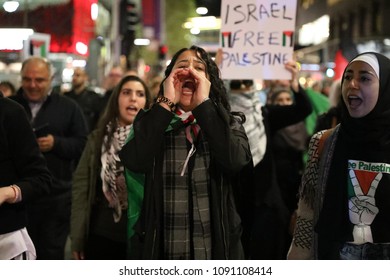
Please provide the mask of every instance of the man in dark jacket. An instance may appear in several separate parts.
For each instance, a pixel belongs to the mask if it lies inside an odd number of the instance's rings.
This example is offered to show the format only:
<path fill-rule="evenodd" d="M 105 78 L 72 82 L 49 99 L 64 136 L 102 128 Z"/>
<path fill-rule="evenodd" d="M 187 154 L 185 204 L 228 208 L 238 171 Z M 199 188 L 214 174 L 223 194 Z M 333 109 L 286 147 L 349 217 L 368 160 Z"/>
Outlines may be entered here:
<path fill-rule="evenodd" d="M 22 88 L 17 95 L 11 97 L 24 107 L 34 129 L 40 150 L 46 158 L 48 167 L 53 176 L 53 184 L 51 194 L 42 198 L 30 205 L 28 213 L 29 219 L 28 230 L 36 247 L 38 259 L 63 259 L 66 240 L 69 233 L 70 221 L 71 185 L 72 173 L 86 143 L 87 127 L 81 108 L 71 99 L 52 92 L 51 86 L 52 74 L 50 63 L 43 58 L 33 57 L 23 62 L 21 72 Z"/>
<path fill-rule="evenodd" d="M 69 91 L 64 93 L 64 95 L 73 99 L 77 102 L 83 111 L 88 127 L 88 131 L 91 132 L 95 128 L 97 123 L 100 116 L 101 111 L 100 106 L 101 106 L 102 98 L 97 93 L 92 90 L 88 88 L 87 84 L 88 80 L 88 76 L 84 69 L 78 67 L 74 69 L 72 80 L 72 89 Z"/>
<path fill-rule="evenodd" d="M 51 180 L 51 176 L 44 158 L 40 152 L 30 125 L 24 110 L 19 104 L 7 98 L 2 97 L 0 92 L 0 198 L 0 259 L 35 259 L 36 255 L 34 246 L 26 230 L 27 221 L 26 216 L 26 203 L 34 200 L 45 195 L 49 192 Z"/>

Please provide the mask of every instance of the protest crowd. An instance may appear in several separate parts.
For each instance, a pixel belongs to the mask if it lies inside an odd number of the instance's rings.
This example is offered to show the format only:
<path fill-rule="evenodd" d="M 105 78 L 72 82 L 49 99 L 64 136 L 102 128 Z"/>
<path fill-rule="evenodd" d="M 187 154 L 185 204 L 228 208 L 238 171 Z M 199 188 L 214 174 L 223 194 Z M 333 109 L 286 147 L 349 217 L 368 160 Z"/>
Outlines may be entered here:
<path fill-rule="evenodd" d="M 183 45 L 160 64 L 157 71 L 146 71 L 121 63 L 111 63 L 98 86 L 90 80 L 88 67 L 74 66 L 67 87 L 55 85 L 56 65 L 46 57 L 33 54 L 22 60 L 17 84 L 7 80 L 0 82 L 0 243 L 0 259 L 14 260 L 304 260 L 390 259 L 390 204 L 388 200 L 390 177 L 390 126 L 390 58 L 377 51 L 355 51 L 346 60 L 338 77 L 309 80 L 294 49 L 294 39 L 296 6 L 276 2 L 244 5 L 229 2 L 222 9 L 221 43 L 214 52 L 198 44 Z M 277 22 L 269 30 L 256 29 L 255 24 L 267 24 Z"/>

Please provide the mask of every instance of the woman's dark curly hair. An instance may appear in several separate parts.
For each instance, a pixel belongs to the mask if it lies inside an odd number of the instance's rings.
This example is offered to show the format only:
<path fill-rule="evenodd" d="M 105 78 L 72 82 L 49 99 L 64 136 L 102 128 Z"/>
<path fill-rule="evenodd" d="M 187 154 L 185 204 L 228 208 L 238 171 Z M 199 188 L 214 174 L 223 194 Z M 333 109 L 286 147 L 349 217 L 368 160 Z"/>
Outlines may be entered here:
<path fill-rule="evenodd" d="M 142 84 L 145 92 L 146 102 L 144 109 L 149 108 L 152 101 L 151 94 L 147 85 L 142 79 L 137 76 L 130 75 L 122 78 L 118 85 L 114 89 L 109 99 L 101 117 L 99 120 L 97 127 L 99 135 L 99 139 L 102 139 L 107 133 L 108 140 L 104 148 L 108 148 L 111 143 L 111 141 L 113 134 L 116 130 L 118 125 L 117 120 L 119 116 L 119 102 L 118 102 L 120 91 L 121 93 L 122 88 L 127 82 L 134 81 L 138 82 Z M 112 125 L 111 130 L 107 130 L 107 126 L 110 122 Z"/>
<path fill-rule="evenodd" d="M 240 116 L 243 123 L 245 120 L 245 116 L 241 113 L 232 113 L 230 105 L 228 101 L 227 92 L 226 88 L 224 85 L 223 81 L 220 77 L 220 73 L 219 69 L 217 65 L 208 53 L 202 48 L 194 45 L 189 48 L 183 48 L 176 52 L 173 57 L 170 63 L 167 67 L 165 71 L 165 76 L 160 85 L 159 96 L 162 96 L 164 91 L 163 84 L 172 71 L 175 64 L 179 56 L 184 52 L 190 50 L 195 52 L 198 58 L 202 60 L 205 64 L 206 68 L 206 72 L 210 81 L 211 85 L 209 98 L 216 104 L 221 104 L 231 116 L 236 115 Z"/>

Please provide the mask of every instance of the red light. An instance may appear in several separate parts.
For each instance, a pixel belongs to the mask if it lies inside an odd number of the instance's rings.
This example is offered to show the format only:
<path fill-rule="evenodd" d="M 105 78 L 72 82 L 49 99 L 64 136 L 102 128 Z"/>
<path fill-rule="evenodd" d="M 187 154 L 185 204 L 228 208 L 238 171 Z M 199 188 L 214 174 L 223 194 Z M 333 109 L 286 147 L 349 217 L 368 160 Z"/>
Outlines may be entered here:
<path fill-rule="evenodd" d="M 162 45 L 161 47 L 160 45 L 160 53 L 162 54 L 166 54 L 168 51 L 168 47 L 166 45 Z"/>

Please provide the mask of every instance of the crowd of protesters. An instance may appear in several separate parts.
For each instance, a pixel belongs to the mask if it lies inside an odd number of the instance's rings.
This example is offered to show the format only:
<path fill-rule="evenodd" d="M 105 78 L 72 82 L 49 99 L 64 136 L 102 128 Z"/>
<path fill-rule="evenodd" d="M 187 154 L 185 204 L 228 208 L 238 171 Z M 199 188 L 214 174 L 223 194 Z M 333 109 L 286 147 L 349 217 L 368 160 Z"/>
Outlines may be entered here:
<path fill-rule="evenodd" d="M 1 150 L 0 161 L 3 170 L 0 181 L 0 259 L 263 259 L 268 260 L 303 259 L 388 259 L 389 227 L 387 216 L 388 206 L 385 185 L 388 179 L 387 164 L 387 98 L 390 59 L 376 53 L 366 53 L 358 56 L 348 64 L 341 81 L 337 81 L 327 90 L 305 87 L 299 83 L 299 66 L 296 61 L 288 61 L 284 67 L 291 72 L 291 80 L 264 81 L 263 89 L 258 89 L 254 80 L 221 80 L 218 64 L 206 50 L 196 46 L 177 51 L 164 71 L 151 77 L 114 65 L 109 71 L 104 82 L 105 94 L 101 95 L 89 87 L 86 69 L 74 68 L 71 90 L 64 92 L 56 91 L 52 85 L 53 65 L 46 59 L 32 56 L 23 62 L 20 74 L 21 85 L 17 90 L 9 81 L 0 83 Z M 374 177 L 365 170 L 362 166 L 377 166 Z M 73 256 L 65 255 L 68 240 Z M 21 136 L 25 144 L 18 145 Z"/>

